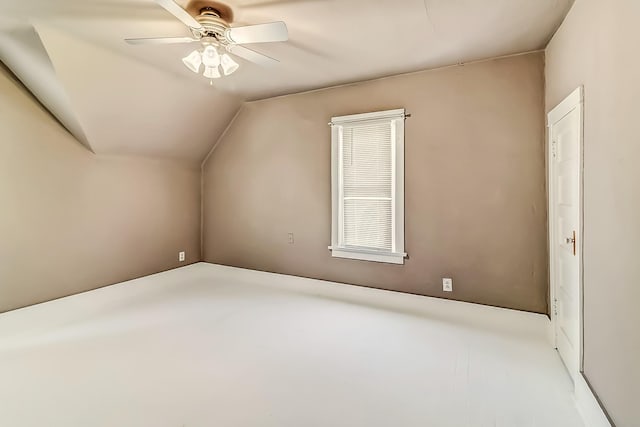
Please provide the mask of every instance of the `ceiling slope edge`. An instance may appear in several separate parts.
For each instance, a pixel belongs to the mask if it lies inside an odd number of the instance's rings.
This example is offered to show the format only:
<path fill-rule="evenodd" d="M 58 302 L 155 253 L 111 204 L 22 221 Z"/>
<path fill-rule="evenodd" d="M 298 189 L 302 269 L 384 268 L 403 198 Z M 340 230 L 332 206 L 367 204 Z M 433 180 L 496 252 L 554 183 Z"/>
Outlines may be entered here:
<path fill-rule="evenodd" d="M 233 126 L 236 120 L 240 115 L 246 102 L 242 102 L 235 113 L 222 132 L 217 138 L 205 156 L 201 161 L 201 169 L 204 169 L 209 159 L 215 150 Z"/>
<path fill-rule="evenodd" d="M 438 72 L 443 70 L 464 67 L 487 62 L 503 60 L 522 56 L 540 54 L 545 55 L 546 48 L 537 49 L 496 56 L 483 57 L 463 62 L 458 62 L 431 67 L 421 68 L 414 70 L 381 75 L 381 76 L 352 80 L 348 80 L 329 85 L 297 90 L 276 95 L 270 96 L 251 98 L 245 99 L 244 104 L 249 104 L 256 103 L 294 96 L 315 93 L 365 84 L 380 81 L 388 80 L 426 73 L 433 72 Z"/>
<path fill-rule="evenodd" d="M 53 64 L 34 26 L 26 26 L 7 32 L 0 32 L 0 59 L 51 114 L 84 146 L 91 151 L 94 151 L 72 106 L 68 94 L 57 77 Z"/>

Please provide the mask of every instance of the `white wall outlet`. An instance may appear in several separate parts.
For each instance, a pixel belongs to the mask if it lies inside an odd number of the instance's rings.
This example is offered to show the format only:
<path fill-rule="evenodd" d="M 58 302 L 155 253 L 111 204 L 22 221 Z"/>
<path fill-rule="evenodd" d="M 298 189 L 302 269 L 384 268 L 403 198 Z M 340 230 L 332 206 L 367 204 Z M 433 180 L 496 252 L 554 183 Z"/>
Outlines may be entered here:
<path fill-rule="evenodd" d="M 294 244 L 294 233 L 288 233 L 288 243 L 290 244 Z"/>
<path fill-rule="evenodd" d="M 450 278 L 443 278 L 442 281 L 443 291 L 447 292 L 451 292 L 453 291 L 452 286 L 452 279 Z"/>
<path fill-rule="evenodd" d="M 186 255 L 184 251 L 181 252 L 180 251 L 178 256 L 179 262 L 184 262 L 186 257 Z"/>

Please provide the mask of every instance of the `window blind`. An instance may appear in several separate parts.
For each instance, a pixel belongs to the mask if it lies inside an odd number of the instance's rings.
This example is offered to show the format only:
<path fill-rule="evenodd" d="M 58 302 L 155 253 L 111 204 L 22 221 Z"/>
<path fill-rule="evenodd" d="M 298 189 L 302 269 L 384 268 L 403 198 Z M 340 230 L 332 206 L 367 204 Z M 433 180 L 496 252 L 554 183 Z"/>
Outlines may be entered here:
<path fill-rule="evenodd" d="M 342 156 L 341 169 L 342 199 L 341 207 L 342 223 L 342 246 L 347 247 L 356 247 L 387 251 L 393 251 L 393 123 L 388 120 L 371 123 L 363 122 L 342 127 L 340 140 Z"/>
<path fill-rule="evenodd" d="M 332 128 L 331 134 L 332 220 L 331 245 L 332 257 L 398 264 L 403 264 L 406 254 L 404 250 L 404 127 L 406 115 L 404 109 L 391 110 L 332 117 L 330 124 Z"/>

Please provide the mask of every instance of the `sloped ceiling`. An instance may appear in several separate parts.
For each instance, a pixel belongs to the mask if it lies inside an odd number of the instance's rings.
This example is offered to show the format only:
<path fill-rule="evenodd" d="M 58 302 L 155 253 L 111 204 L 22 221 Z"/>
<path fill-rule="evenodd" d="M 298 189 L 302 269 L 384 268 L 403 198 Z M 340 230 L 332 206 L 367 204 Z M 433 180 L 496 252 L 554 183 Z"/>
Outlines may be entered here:
<path fill-rule="evenodd" d="M 280 64 L 265 68 L 239 60 L 242 68 L 233 75 L 216 81 L 212 88 L 207 80 L 188 71 L 179 60 L 199 45 L 129 46 L 122 41 L 128 37 L 187 36 L 188 29 L 151 0 L 0 0 L 0 31 L 7 32 L 21 26 L 33 25 L 40 36 L 60 82 L 65 89 L 90 144 L 96 153 L 127 154 L 181 158 L 193 160 L 202 159 L 224 130 L 243 101 L 256 99 L 378 77 L 534 50 L 544 48 L 568 11 L 572 0 L 227 0 L 236 15 L 234 26 L 282 20 L 289 26 L 290 42 L 252 45 L 254 49 L 280 60 Z M 177 0 L 183 7 L 188 2 Z"/>
<path fill-rule="evenodd" d="M 177 157 L 196 160 L 201 160 L 235 114 L 240 104 L 239 98 L 210 87 L 196 84 L 188 79 L 174 76 L 159 69 L 72 36 L 58 28 L 36 23 L 36 27 L 49 53 L 60 80 L 65 87 L 85 126 L 87 135 L 96 153 L 113 154 L 146 155 L 164 157 Z"/>
<path fill-rule="evenodd" d="M 39 36 L 33 27 L 23 27 L 0 33 L 0 57 L 13 72 L 19 76 L 23 83 L 32 93 L 37 94 L 39 100 L 77 140 L 91 150 L 92 149 L 73 107 L 70 102 L 67 92 L 57 78 L 51 61 Z"/>

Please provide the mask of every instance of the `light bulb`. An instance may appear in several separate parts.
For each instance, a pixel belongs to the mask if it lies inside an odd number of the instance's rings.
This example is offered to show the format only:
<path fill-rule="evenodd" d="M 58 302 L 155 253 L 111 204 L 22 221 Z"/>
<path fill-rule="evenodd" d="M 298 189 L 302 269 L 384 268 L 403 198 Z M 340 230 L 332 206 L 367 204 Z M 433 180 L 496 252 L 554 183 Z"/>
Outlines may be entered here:
<path fill-rule="evenodd" d="M 195 73 L 198 73 L 202 62 L 201 54 L 196 49 L 187 56 L 182 59 L 182 60 L 186 67 Z"/>
<path fill-rule="evenodd" d="M 206 77 L 212 79 L 221 77 L 221 75 L 217 66 L 213 67 L 205 67 L 205 70 L 203 74 L 205 78 Z"/>
<path fill-rule="evenodd" d="M 209 44 L 204 50 L 202 54 L 202 63 L 207 67 L 217 67 L 220 63 L 220 57 L 215 47 Z"/>
<path fill-rule="evenodd" d="M 223 69 L 225 75 L 229 75 L 236 71 L 239 67 L 239 63 L 238 65 L 229 55 L 225 53 L 225 54 L 222 55 L 221 61 L 221 65 Z"/>

